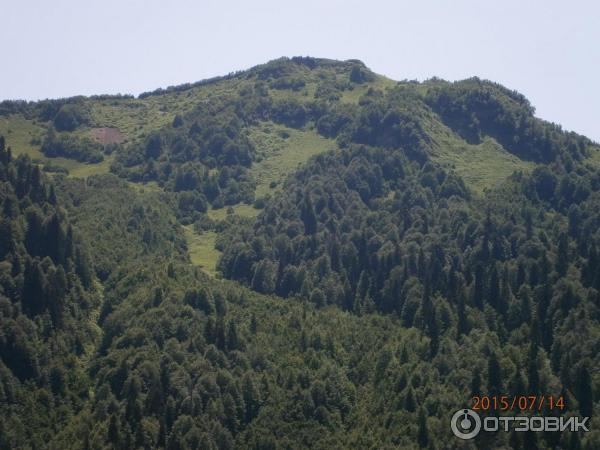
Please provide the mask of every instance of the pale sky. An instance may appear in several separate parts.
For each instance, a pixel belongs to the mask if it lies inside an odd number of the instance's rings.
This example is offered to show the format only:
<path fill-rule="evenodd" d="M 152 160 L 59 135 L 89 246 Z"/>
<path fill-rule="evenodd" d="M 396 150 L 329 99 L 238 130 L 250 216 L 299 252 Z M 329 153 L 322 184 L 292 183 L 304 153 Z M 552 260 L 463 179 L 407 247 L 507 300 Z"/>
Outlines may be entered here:
<path fill-rule="evenodd" d="M 562 1 L 550 0 L 422 0 L 406 1 L 248 0 L 244 1 L 140 0 L 0 0 L 0 99 L 36 99 L 108 93 L 139 93 L 147 90 L 194 81 L 250 67 L 281 56 L 312 56 L 339 59 L 360 59 L 373 70 L 394 79 L 425 79 L 435 76 L 450 80 L 463 79 L 474 75 L 499 82 L 526 95 L 537 109 L 538 116 L 600 141 L 600 2 L 577 0 Z"/>

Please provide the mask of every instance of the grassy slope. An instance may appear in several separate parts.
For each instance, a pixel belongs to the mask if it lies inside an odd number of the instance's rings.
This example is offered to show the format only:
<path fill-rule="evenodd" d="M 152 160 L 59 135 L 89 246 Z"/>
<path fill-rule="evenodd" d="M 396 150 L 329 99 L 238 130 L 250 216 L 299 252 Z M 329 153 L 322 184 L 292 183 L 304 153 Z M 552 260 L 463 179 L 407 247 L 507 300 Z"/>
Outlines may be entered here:
<path fill-rule="evenodd" d="M 84 178 L 93 174 L 108 173 L 113 156 L 105 157 L 104 161 L 96 164 L 89 164 L 83 163 L 70 159 L 60 157 L 50 158 L 41 153 L 39 144 L 32 143 L 32 140 L 36 140 L 41 141 L 46 132 L 46 128 L 32 120 L 26 119 L 20 115 L 11 115 L 9 116 L 0 116 L 0 135 L 4 135 L 12 151 L 15 156 L 26 154 L 33 160 L 45 164 L 51 163 L 54 166 L 59 166 L 67 169 L 72 176 Z M 85 129 L 77 132 L 82 135 L 89 130 Z"/>
<path fill-rule="evenodd" d="M 260 159 L 251 167 L 251 174 L 257 182 L 255 194 L 257 198 L 273 194 L 280 189 L 286 177 L 311 157 L 322 152 L 335 148 L 336 144 L 333 140 L 325 138 L 319 135 L 311 128 L 295 129 L 269 122 L 265 122 L 250 128 L 249 135 L 257 150 Z M 252 206 L 241 203 L 230 207 L 234 214 L 245 217 L 255 217 L 260 211 Z M 209 209 L 208 214 L 212 220 L 224 220 L 230 212 L 229 206 L 218 209 Z M 275 187 L 271 188 L 271 183 L 275 183 Z"/>
<path fill-rule="evenodd" d="M 215 242 L 217 237 L 217 233 L 213 231 L 205 231 L 201 233 L 195 232 L 192 226 L 185 226 L 184 228 L 187 245 L 191 263 L 198 266 L 209 275 L 214 277 L 216 274 L 216 265 L 221 252 L 215 249 Z"/>
<path fill-rule="evenodd" d="M 588 160 L 594 167 L 599 168 L 600 168 L 600 145 L 598 146 L 594 146 L 589 148 L 590 154 Z"/>
<path fill-rule="evenodd" d="M 22 154 L 27 154 L 33 159 L 43 157 L 39 150 L 39 145 L 32 144 L 32 139 L 42 139 L 46 131 L 45 128 L 39 125 L 32 120 L 28 120 L 19 115 L 12 115 L 8 116 L 0 116 L 0 135 L 4 136 L 15 155 Z"/>
<path fill-rule="evenodd" d="M 116 127 L 126 136 L 123 146 L 141 140 L 151 132 L 171 123 L 176 114 L 184 114 L 200 102 L 238 90 L 240 80 L 222 80 L 213 84 L 196 87 L 190 90 L 143 98 L 98 99 L 90 98 L 86 99 L 91 111 L 91 127 Z M 33 144 L 31 139 L 43 140 L 47 126 L 25 118 L 18 113 L 7 116 L 0 116 L 0 135 L 4 135 L 15 156 L 25 154 L 42 164 L 50 163 L 55 166 L 66 168 L 71 176 L 84 178 L 96 174 L 108 173 L 113 157 L 106 157 L 102 163 L 88 164 L 65 158 L 47 158 L 40 152 L 40 144 Z M 79 135 L 89 134 L 89 127 L 82 127 L 73 133 Z"/>
<path fill-rule="evenodd" d="M 486 188 L 492 188 L 516 171 L 528 171 L 536 167 L 534 163 L 522 160 L 510 153 L 491 137 L 485 137 L 481 143 L 476 145 L 467 143 L 433 116 L 427 122 L 430 127 L 427 131 L 434 141 L 432 159 L 444 166 L 453 170 L 462 177 L 468 187 L 477 194 L 482 194 Z"/>
<path fill-rule="evenodd" d="M 345 90 L 342 94 L 341 101 L 348 103 L 358 104 L 360 97 L 364 95 L 371 88 L 383 90 L 394 87 L 398 82 L 381 75 L 376 75 L 375 79 L 371 82 L 366 83 L 355 86 L 353 90 Z"/>
<path fill-rule="evenodd" d="M 151 132 L 171 123 L 176 114 L 184 114 L 201 102 L 206 101 L 212 97 L 217 97 L 237 90 L 240 80 L 227 80 L 179 92 L 171 92 L 167 94 L 131 99 L 114 99 L 90 100 L 92 120 L 95 126 L 117 127 L 126 137 L 125 143 L 139 141 Z"/>
<path fill-rule="evenodd" d="M 301 164 L 305 163 L 310 157 L 336 147 L 334 141 L 324 138 L 311 129 L 305 129 L 299 130 L 277 125 L 270 123 L 264 123 L 259 126 L 250 128 L 250 136 L 262 160 L 254 164 L 251 171 L 257 181 L 256 198 L 273 193 L 280 188 L 285 178 L 295 170 Z M 270 187 L 271 183 L 278 184 L 274 189 Z"/>

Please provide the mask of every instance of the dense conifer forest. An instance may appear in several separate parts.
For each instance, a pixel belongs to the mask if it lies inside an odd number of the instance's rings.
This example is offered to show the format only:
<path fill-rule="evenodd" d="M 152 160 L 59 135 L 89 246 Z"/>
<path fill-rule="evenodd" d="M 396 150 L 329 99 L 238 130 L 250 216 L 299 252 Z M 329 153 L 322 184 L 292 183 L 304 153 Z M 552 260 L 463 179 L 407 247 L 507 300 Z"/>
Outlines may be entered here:
<path fill-rule="evenodd" d="M 283 58 L 230 75 L 132 96 L 101 96 L 0 104 L 0 404 L 0 449 L 57 449 L 438 449 L 591 450 L 600 448 L 596 419 L 600 397 L 600 146 L 537 117 L 527 98 L 498 84 L 476 78 L 452 83 L 437 79 L 397 82 L 374 73 L 360 62 L 297 57 Z M 453 436 L 449 420 L 456 410 L 472 406 L 476 395 L 545 395 L 564 399 L 564 408 L 542 413 L 591 417 L 590 432 L 483 433 L 466 442 Z"/>

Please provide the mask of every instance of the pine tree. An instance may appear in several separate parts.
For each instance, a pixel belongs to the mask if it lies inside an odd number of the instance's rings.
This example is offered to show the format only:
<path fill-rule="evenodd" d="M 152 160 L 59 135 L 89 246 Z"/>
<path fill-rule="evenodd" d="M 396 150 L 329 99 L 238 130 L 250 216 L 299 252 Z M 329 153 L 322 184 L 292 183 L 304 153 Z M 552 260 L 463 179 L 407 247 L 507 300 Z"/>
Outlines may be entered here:
<path fill-rule="evenodd" d="M 530 345 L 528 360 L 528 370 L 527 372 L 529 385 L 527 390 L 533 394 L 539 393 L 540 385 L 540 380 L 538 366 L 538 346 L 532 342 Z"/>
<path fill-rule="evenodd" d="M 235 403 L 232 397 L 229 393 L 226 393 L 223 398 L 223 410 L 225 418 L 225 425 L 232 433 L 236 432 L 239 426 L 236 407 Z"/>
<path fill-rule="evenodd" d="M 157 307 L 163 302 L 164 296 L 162 288 L 158 287 L 156 287 L 154 291 L 154 296 L 152 304 L 155 307 Z"/>
<path fill-rule="evenodd" d="M 430 339 L 430 353 L 431 357 L 435 356 L 439 348 L 439 340 L 440 336 L 438 323 L 437 322 L 436 311 L 431 298 L 430 288 L 426 284 L 424 291 L 422 306 L 422 314 L 425 328 Z"/>
<path fill-rule="evenodd" d="M 559 276 L 565 276 L 569 263 L 568 238 L 567 233 L 563 233 L 559 236 L 558 245 L 556 265 L 556 270 Z"/>
<path fill-rule="evenodd" d="M 242 379 L 242 395 L 246 409 L 245 416 L 245 423 L 249 423 L 257 414 L 260 406 L 260 394 L 251 375 L 247 372 Z"/>
<path fill-rule="evenodd" d="M 8 165 L 12 158 L 10 150 L 10 148 L 6 148 L 5 140 L 4 136 L 0 135 L 0 162 L 4 165 Z"/>
<path fill-rule="evenodd" d="M 591 417 L 593 414 L 593 394 L 590 374 L 586 364 L 581 364 L 576 373 L 574 391 L 576 397 L 579 403 L 579 409 L 583 417 Z"/>
<path fill-rule="evenodd" d="M 304 201 L 303 206 L 301 212 L 301 219 L 304 224 L 305 235 L 314 235 L 317 231 L 317 220 L 316 216 L 312 202 L 310 193 L 307 192 L 304 197 Z"/>
<path fill-rule="evenodd" d="M 57 214 L 53 214 L 50 218 L 44 225 L 44 232 L 45 254 L 49 256 L 55 264 L 62 264 L 65 260 L 64 252 L 65 248 L 65 239 L 66 237 Z"/>
<path fill-rule="evenodd" d="M 475 271 L 475 278 L 472 291 L 472 302 L 478 309 L 483 309 L 484 302 L 484 298 L 486 293 L 485 286 L 485 270 L 483 264 L 477 264 Z"/>
<path fill-rule="evenodd" d="M 220 350 L 225 351 L 227 342 L 225 332 L 225 328 L 223 316 L 219 316 L 217 319 L 215 329 L 215 344 Z"/>
<path fill-rule="evenodd" d="M 90 259 L 89 255 L 85 249 L 81 245 L 77 245 L 75 249 L 75 269 L 77 274 L 81 280 L 82 284 L 89 289 L 91 286 L 93 278 L 92 269 L 92 263 Z"/>
<path fill-rule="evenodd" d="M 519 307 L 519 323 L 525 323 L 530 324 L 532 317 L 532 308 L 531 304 L 529 287 L 525 285 L 520 288 L 518 295 L 520 304 Z"/>
<path fill-rule="evenodd" d="M 107 439 L 108 437 L 108 442 L 112 444 L 116 449 L 121 448 L 121 436 L 119 423 L 117 418 L 115 414 L 111 414 L 109 421 L 108 434 Z"/>
<path fill-rule="evenodd" d="M 208 317 L 205 324 L 204 332 L 204 336 L 207 342 L 212 343 L 216 342 L 215 341 L 215 328 L 214 321 L 212 317 Z"/>
<path fill-rule="evenodd" d="M 43 222 L 41 214 L 39 213 L 37 209 L 31 209 L 26 212 L 27 230 L 25 240 L 25 245 L 29 254 L 32 256 L 42 256 L 42 244 L 45 242 L 43 232 Z"/>
<path fill-rule="evenodd" d="M 496 264 L 492 264 L 492 267 L 490 273 L 490 278 L 488 286 L 488 292 L 487 297 L 490 304 L 496 311 L 500 312 L 500 282 L 497 269 Z"/>
<path fill-rule="evenodd" d="M 424 409 L 420 408 L 418 419 L 418 428 L 417 441 L 420 448 L 427 448 L 429 441 L 429 433 L 427 423 L 427 418 Z"/>
<path fill-rule="evenodd" d="M 4 260 L 7 254 L 13 251 L 15 246 L 13 229 L 11 221 L 0 217 L 0 260 Z"/>
<path fill-rule="evenodd" d="M 228 324 L 227 341 L 227 350 L 231 351 L 240 349 L 240 342 L 238 336 L 237 329 L 234 321 L 230 320 Z"/>
<path fill-rule="evenodd" d="M 595 242 L 592 242 L 588 253 L 587 264 L 585 264 L 583 273 L 585 282 L 587 286 L 592 286 L 596 287 L 599 283 L 595 282 L 600 279 L 600 275 L 598 275 L 600 271 L 600 259 Z"/>
<path fill-rule="evenodd" d="M 33 316 L 40 313 L 45 309 L 47 299 L 46 294 L 47 290 L 47 282 L 46 277 L 38 261 L 27 260 L 25 269 L 23 285 L 23 292 L 22 299 L 24 311 Z"/>
<path fill-rule="evenodd" d="M 457 339 L 459 339 L 461 335 L 469 333 L 469 327 L 467 315 L 466 310 L 465 300 L 465 296 L 463 290 L 458 294 L 457 305 L 457 319 L 458 317 L 457 326 Z"/>
<path fill-rule="evenodd" d="M 53 322 L 57 326 L 62 326 L 63 322 L 64 304 L 64 300 L 67 293 L 68 287 L 67 277 L 62 265 L 58 265 L 56 269 L 52 271 L 48 279 L 48 304 Z"/>
<path fill-rule="evenodd" d="M 413 388 L 409 386 L 409 387 L 404 398 L 404 409 L 409 412 L 415 412 L 416 408 L 416 403 Z"/>
<path fill-rule="evenodd" d="M 500 395 L 503 390 L 503 386 L 501 368 L 496 353 L 492 352 L 488 360 L 488 393 L 491 395 Z"/>
<path fill-rule="evenodd" d="M 520 395 L 527 390 L 527 384 L 524 378 L 520 367 L 517 368 L 510 380 L 508 388 L 509 389 L 509 393 L 516 396 Z"/>

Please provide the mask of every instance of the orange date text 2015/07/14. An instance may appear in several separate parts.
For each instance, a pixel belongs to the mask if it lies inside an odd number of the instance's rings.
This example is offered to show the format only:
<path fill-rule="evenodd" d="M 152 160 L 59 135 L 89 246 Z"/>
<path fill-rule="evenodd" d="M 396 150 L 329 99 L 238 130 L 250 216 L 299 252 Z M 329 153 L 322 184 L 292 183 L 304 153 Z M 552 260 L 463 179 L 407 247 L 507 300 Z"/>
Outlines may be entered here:
<path fill-rule="evenodd" d="M 559 396 L 539 394 L 540 395 L 479 395 L 472 397 L 471 409 L 475 411 L 540 411 L 544 409 L 564 411 L 565 405 L 565 401 L 563 396 Z"/>

